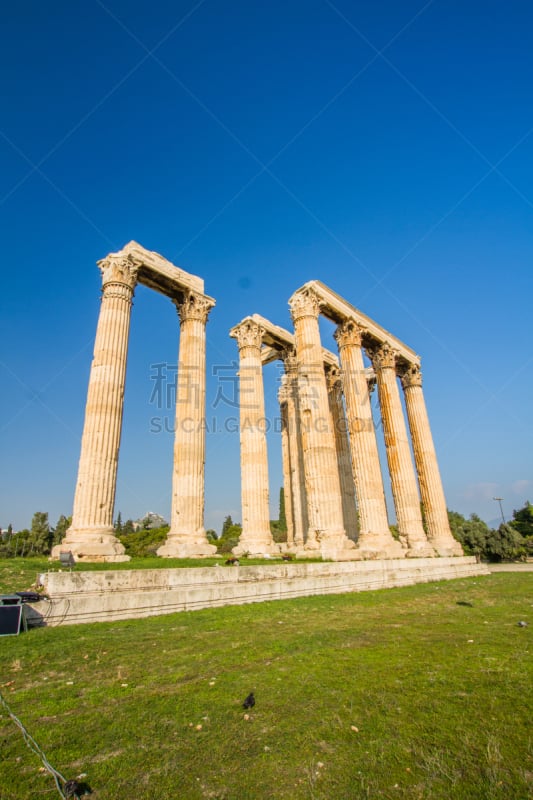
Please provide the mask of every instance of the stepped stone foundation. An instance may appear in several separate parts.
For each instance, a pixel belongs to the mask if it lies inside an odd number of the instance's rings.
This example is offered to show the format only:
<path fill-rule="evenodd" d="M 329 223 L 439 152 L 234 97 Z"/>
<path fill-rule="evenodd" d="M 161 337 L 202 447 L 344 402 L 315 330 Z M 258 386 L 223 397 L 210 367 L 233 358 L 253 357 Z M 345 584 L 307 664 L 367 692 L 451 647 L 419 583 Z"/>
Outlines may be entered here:
<path fill-rule="evenodd" d="M 175 569 L 95 571 L 85 572 L 50 572 L 40 577 L 47 598 L 29 608 L 31 622 L 55 626 L 65 624 L 138 618 L 204 608 L 292 598 L 322 594 L 335 594 L 403 586 L 411 584 L 489 574 L 487 566 L 476 562 L 474 557 L 399 559 L 337 563 L 282 563 L 264 566 L 210 567 Z"/>

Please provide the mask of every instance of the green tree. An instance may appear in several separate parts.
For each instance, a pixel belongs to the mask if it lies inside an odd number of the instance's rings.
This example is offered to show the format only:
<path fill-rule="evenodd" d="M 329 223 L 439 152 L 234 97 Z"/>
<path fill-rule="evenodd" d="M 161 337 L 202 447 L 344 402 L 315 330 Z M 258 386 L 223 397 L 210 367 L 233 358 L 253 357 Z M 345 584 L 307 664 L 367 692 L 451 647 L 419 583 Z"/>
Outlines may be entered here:
<path fill-rule="evenodd" d="M 13 534 L 12 525 L 10 524 L 6 530 L 2 532 L 0 543 L 0 554 L 2 558 L 7 558 L 14 555 L 14 538 Z"/>
<path fill-rule="evenodd" d="M 169 528 L 169 525 L 158 528 L 142 528 L 127 534 L 124 531 L 126 524 L 125 524 L 120 540 L 125 548 L 126 554 L 135 557 L 144 557 L 155 556 L 159 547 L 165 542 Z"/>
<path fill-rule="evenodd" d="M 283 530 L 280 528 L 280 524 L 279 520 L 269 520 L 270 527 L 270 531 L 272 535 L 274 542 L 278 543 L 282 543 L 287 541 L 287 529 Z"/>
<path fill-rule="evenodd" d="M 123 531 L 123 527 L 121 513 L 119 510 L 115 524 L 115 532 L 118 538 L 122 533 Z"/>
<path fill-rule="evenodd" d="M 492 530 L 487 538 L 486 555 L 489 560 L 494 562 L 509 561 L 517 560 L 524 557 L 526 552 L 524 537 L 509 523 L 502 523 L 497 530 Z"/>
<path fill-rule="evenodd" d="M 223 554 L 230 553 L 234 547 L 238 544 L 242 530 L 242 526 L 239 524 L 231 524 L 230 526 L 226 526 L 225 531 L 221 536 L 216 543 L 218 552 Z"/>
<path fill-rule="evenodd" d="M 449 511 L 448 516 L 451 530 L 453 535 L 461 544 L 466 555 L 475 555 L 481 558 L 487 557 L 487 542 L 491 531 L 486 523 L 475 514 L 471 514 L 468 520 L 458 512 Z"/>
<path fill-rule="evenodd" d="M 29 544 L 30 548 L 27 555 L 44 555 L 50 553 L 52 543 L 53 533 L 50 527 L 47 512 L 35 512 L 32 519 Z"/>
<path fill-rule="evenodd" d="M 513 510 L 513 519 L 511 523 L 514 528 L 525 538 L 533 537 L 533 505 L 527 500 L 524 507 L 518 510 Z"/>
<path fill-rule="evenodd" d="M 210 544 L 215 544 L 218 539 L 218 535 L 214 529 L 210 529 L 206 530 L 206 536 Z"/>
<path fill-rule="evenodd" d="M 67 517 L 64 515 L 60 515 L 55 527 L 52 532 L 52 546 L 60 544 L 64 537 L 68 528 L 70 527 L 72 520 L 71 516 Z"/>
<path fill-rule="evenodd" d="M 222 528 L 220 537 L 221 539 L 225 536 L 228 531 L 234 524 L 231 515 L 229 515 L 225 517 Z"/>
<path fill-rule="evenodd" d="M 133 520 L 129 519 L 123 524 L 122 529 L 122 534 L 124 535 L 128 535 L 134 533 L 135 530 Z"/>
<path fill-rule="evenodd" d="M 29 529 L 23 529 L 14 536 L 15 543 L 14 548 L 14 556 L 24 557 L 24 556 L 29 554 L 30 549 L 30 545 L 31 533 Z"/>

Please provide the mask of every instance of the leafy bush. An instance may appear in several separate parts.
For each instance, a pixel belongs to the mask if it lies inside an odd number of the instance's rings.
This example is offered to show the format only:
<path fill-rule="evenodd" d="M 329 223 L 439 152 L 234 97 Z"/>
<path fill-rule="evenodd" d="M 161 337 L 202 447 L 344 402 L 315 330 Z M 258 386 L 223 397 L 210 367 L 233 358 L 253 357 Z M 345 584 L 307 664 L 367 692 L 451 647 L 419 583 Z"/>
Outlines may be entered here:
<path fill-rule="evenodd" d="M 158 548 L 165 542 L 169 528 L 168 525 L 160 528 L 148 529 L 141 529 L 135 532 L 121 535 L 119 539 L 124 546 L 127 555 L 134 557 L 146 557 L 155 555 Z"/>
<path fill-rule="evenodd" d="M 242 532 L 242 526 L 239 524 L 231 524 L 230 526 L 226 525 L 220 538 L 212 544 L 216 544 L 218 553 L 225 554 L 230 553 L 234 547 L 236 547 L 239 542 L 240 536 Z"/>

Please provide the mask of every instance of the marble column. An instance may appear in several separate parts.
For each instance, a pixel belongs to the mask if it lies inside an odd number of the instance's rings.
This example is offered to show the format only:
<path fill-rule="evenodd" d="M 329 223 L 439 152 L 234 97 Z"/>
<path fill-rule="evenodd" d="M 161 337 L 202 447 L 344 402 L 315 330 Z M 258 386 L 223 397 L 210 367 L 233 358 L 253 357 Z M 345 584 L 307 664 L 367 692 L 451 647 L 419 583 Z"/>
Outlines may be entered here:
<path fill-rule="evenodd" d="M 292 550 L 294 543 L 293 502 L 292 474 L 290 460 L 289 431 L 288 404 L 288 397 L 289 391 L 286 380 L 286 376 L 283 376 L 282 384 L 279 389 L 278 396 L 280 407 L 281 433 L 284 504 L 287 530 L 286 547 L 287 550 Z"/>
<path fill-rule="evenodd" d="M 452 534 L 450 529 L 445 498 L 425 402 L 422 385 L 422 374 L 418 365 L 408 365 L 400 373 L 400 378 L 404 392 L 406 409 L 411 436 L 423 507 L 428 539 L 435 550 L 440 556 L 463 555 L 462 547 Z"/>
<path fill-rule="evenodd" d="M 428 557 L 436 554 L 428 541 L 423 528 L 419 496 L 396 374 L 396 351 L 387 343 L 367 347 L 367 351 L 371 359 L 376 375 L 383 426 L 385 443 L 398 529 L 401 538 L 407 543 L 408 549 L 406 555 L 410 557 Z"/>
<path fill-rule="evenodd" d="M 298 392 L 298 368 L 295 350 L 289 348 L 281 353 L 285 369 L 287 392 L 286 397 L 287 427 L 290 459 L 291 479 L 291 499 L 294 533 L 294 545 L 296 549 L 303 549 L 308 526 L 302 442 L 300 420 L 300 408 Z"/>
<path fill-rule="evenodd" d="M 358 508 L 359 535 L 358 540 L 358 547 L 365 558 L 395 558 L 404 556 L 405 552 L 400 543 L 393 538 L 389 528 L 381 468 L 361 344 L 363 331 L 355 320 L 349 319 L 338 326 L 335 335 L 339 350 L 343 379 L 353 472 Z"/>
<path fill-rule="evenodd" d="M 82 561 L 126 561 L 130 558 L 124 555 L 124 547 L 114 535 L 113 519 L 118 461 L 122 422 L 129 329 L 133 294 L 137 279 L 138 267 L 131 257 L 108 258 L 98 262 L 103 282 L 102 298 L 89 381 L 86 409 L 72 519 L 72 523 L 60 545 L 53 548 L 52 557 L 59 558 L 60 551 L 71 551 L 76 559 Z"/>
<path fill-rule="evenodd" d="M 230 331 L 230 336 L 237 339 L 240 361 L 239 369 L 240 389 L 240 432 L 241 466 L 242 531 L 238 546 L 232 550 L 236 556 L 245 552 L 257 556 L 278 553 L 281 549 L 274 543 L 270 529 L 268 466 L 263 378 L 261 355 L 263 328 L 252 320 L 246 320 Z"/>
<path fill-rule="evenodd" d="M 320 299 L 311 288 L 294 293 L 289 302 L 294 328 L 295 343 L 298 362 L 298 380 L 308 518 L 309 525 L 305 549 L 319 552 L 325 557 L 335 559 L 354 558 L 355 543 L 347 538 L 344 527 L 342 501 L 334 434 L 331 422 L 318 319 L 320 311 Z"/>
<path fill-rule="evenodd" d="M 358 537 L 358 526 L 354 478 L 352 467 L 347 422 L 343 400 L 343 392 L 341 372 L 337 366 L 327 366 L 326 371 L 326 376 L 331 417 L 335 438 L 336 449 L 342 500 L 344 524 L 347 535 L 352 541 L 356 542 Z"/>
<path fill-rule="evenodd" d="M 206 323 L 210 311 L 214 304 L 212 298 L 190 291 L 175 301 L 180 321 L 180 335 L 177 383 L 174 459 L 170 529 L 165 542 L 156 552 L 161 557 L 201 558 L 213 555 L 217 548 L 208 542 L 204 526 L 205 468 Z"/>

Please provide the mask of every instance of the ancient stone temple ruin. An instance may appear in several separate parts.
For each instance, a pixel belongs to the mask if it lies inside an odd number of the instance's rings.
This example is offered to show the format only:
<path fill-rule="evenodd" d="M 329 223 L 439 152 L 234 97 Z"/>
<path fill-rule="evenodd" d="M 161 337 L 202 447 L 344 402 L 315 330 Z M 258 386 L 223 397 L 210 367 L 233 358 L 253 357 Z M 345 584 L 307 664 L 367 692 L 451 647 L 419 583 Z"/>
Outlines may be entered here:
<path fill-rule="evenodd" d="M 148 251 L 132 240 L 119 252 L 110 254 L 98 263 L 102 276 L 102 298 L 90 375 L 72 522 L 64 540 L 51 554 L 58 559 L 61 551 L 70 550 L 78 561 L 128 561 L 124 548 L 114 535 L 113 518 L 122 419 L 131 307 L 135 286 L 140 283 L 165 295 L 175 304 L 180 322 L 179 358 L 176 409 L 177 413 L 172 484 L 171 525 L 167 540 L 157 553 L 162 556 L 199 557 L 213 554 L 216 548 L 208 543 L 203 525 L 204 503 L 205 430 L 202 423 L 205 415 L 205 329 L 208 316 L 216 301 L 204 294 L 204 280 L 178 268 L 156 253 Z M 187 429 L 179 423 L 181 418 L 192 420 Z M 196 391 L 189 391 L 192 382 Z"/>
<path fill-rule="evenodd" d="M 461 548 L 450 533 L 444 496 L 422 389 L 420 359 L 414 351 L 319 281 L 311 281 L 296 291 L 288 300 L 295 331 L 290 332 L 255 314 L 244 319 L 230 331 L 239 348 L 242 535 L 235 554 L 270 555 L 281 553 L 270 532 L 268 470 L 263 379 L 263 365 L 278 358 L 285 367 L 279 394 L 283 469 L 288 533 L 284 549 L 302 557 L 317 556 L 337 561 L 462 555 Z M 132 299 L 138 282 L 165 295 L 175 304 L 180 322 L 180 334 L 170 532 L 157 554 L 164 557 L 205 557 L 215 553 L 204 531 L 204 509 L 206 322 L 215 301 L 204 293 L 204 280 L 178 268 L 161 256 L 133 242 L 97 263 L 102 275 L 102 298 L 90 375 L 72 522 L 63 542 L 52 552 L 70 551 L 77 561 L 120 561 L 129 560 L 114 533 L 113 520 Z M 391 536 L 370 399 L 374 385 L 377 389 L 399 538 Z M 338 355 L 322 348 L 319 326 L 320 314 L 335 323 Z M 405 420 L 399 385 L 403 390 L 408 426 Z M 364 367 L 363 351 L 373 366 Z"/>
<path fill-rule="evenodd" d="M 450 532 L 444 495 L 424 399 L 419 357 L 407 346 L 319 281 L 311 281 L 295 292 L 289 301 L 294 327 L 294 335 L 256 314 L 245 318 L 229 332 L 239 345 L 241 397 L 246 396 L 246 412 L 241 404 L 242 535 L 236 553 L 264 554 L 279 551 L 270 534 L 269 517 L 268 471 L 264 410 L 262 366 L 275 358 L 283 362 L 285 372 L 279 394 L 282 429 L 282 456 L 288 533 L 286 546 L 299 556 L 316 555 L 335 560 L 381 559 L 462 555 L 462 549 Z M 370 398 L 375 383 L 377 387 L 399 540 L 393 538 L 389 529 L 384 488 Z M 319 327 L 320 313 L 335 323 L 338 357 L 322 348 Z M 399 386 L 403 389 L 414 458 L 413 463 Z M 364 367 L 363 350 L 371 361 L 372 368 Z"/>

